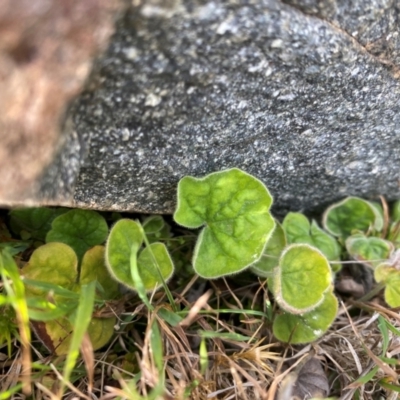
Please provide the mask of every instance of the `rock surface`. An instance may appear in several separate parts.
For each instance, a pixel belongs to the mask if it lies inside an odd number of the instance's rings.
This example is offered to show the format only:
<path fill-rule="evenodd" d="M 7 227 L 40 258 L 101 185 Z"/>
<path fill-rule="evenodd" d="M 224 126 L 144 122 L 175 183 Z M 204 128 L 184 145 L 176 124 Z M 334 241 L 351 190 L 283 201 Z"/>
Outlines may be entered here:
<path fill-rule="evenodd" d="M 74 183 L 80 164 L 73 161 L 79 158 L 79 139 L 70 129 L 71 124 L 65 123 L 63 133 L 61 127 L 68 104 L 81 90 L 91 70 L 94 55 L 107 44 L 107 40 L 113 31 L 114 14 L 123 6 L 118 0 L 33 0 L 0 0 L 0 198 L 0 204 L 12 204 L 17 201 L 27 205 L 31 200 L 35 204 L 47 195 L 42 189 L 43 181 L 43 172 L 50 163 L 54 176 L 56 154 L 64 148 L 68 155 L 67 162 L 63 168 L 63 178 L 53 182 L 51 186 L 60 188 L 55 202 L 70 201 L 72 193 L 69 183 L 71 177 Z"/>
<path fill-rule="evenodd" d="M 400 197 L 400 59 L 399 6 L 397 0 L 284 0 L 239 1 L 235 0 L 147 0 L 133 2 L 133 6 L 119 22 L 108 50 L 98 61 L 86 91 L 80 97 L 69 113 L 75 124 L 71 136 L 82 142 L 79 158 L 67 145 L 58 159 L 59 168 L 49 168 L 42 179 L 42 189 L 36 196 L 46 202 L 57 203 L 61 185 L 53 186 L 52 181 L 62 182 L 71 160 L 80 168 L 71 205 L 101 209 L 169 213 L 174 210 L 176 185 L 183 175 L 199 176 L 230 167 L 241 168 L 265 181 L 275 199 L 275 211 L 312 210 L 348 195 L 376 198 L 380 194 L 392 199 Z"/>

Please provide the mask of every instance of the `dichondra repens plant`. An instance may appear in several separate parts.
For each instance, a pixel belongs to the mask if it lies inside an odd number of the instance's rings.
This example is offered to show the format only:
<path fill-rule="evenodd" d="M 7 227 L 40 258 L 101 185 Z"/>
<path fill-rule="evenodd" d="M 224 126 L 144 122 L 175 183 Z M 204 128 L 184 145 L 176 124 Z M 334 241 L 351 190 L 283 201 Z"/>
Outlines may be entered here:
<path fill-rule="evenodd" d="M 400 307 L 400 201 L 394 204 L 390 214 L 379 204 L 354 197 L 350 197 L 328 208 L 322 217 L 322 227 L 302 214 L 291 212 L 280 223 L 271 214 L 272 196 L 261 181 L 238 169 L 234 168 L 211 174 L 203 178 L 185 177 L 179 182 L 174 220 L 181 227 L 200 230 L 193 251 L 192 265 L 195 272 L 204 279 L 214 279 L 239 273 L 247 269 L 267 282 L 268 287 L 278 306 L 272 320 L 272 330 L 278 340 L 295 344 L 314 341 L 324 334 L 335 319 L 339 304 L 334 293 L 334 280 L 341 267 L 341 261 L 349 258 L 370 268 L 377 283 L 384 288 L 384 297 L 389 306 Z M 100 314 L 109 301 L 117 301 L 121 294 L 119 284 L 137 293 L 151 307 L 147 295 L 162 287 L 168 292 L 167 282 L 174 273 L 174 263 L 169 251 L 175 246 L 170 229 L 161 216 L 152 216 L 141 222 L 115 216 L 111 229 L 103 216 L 95 211 L 41 208 L 11 210 L 10 227 L 22 240 L 1 243 L 2 257 L 15 257 L 30 246 L 35 248 L 27 261 L 19 265 L 32 327 L 48 349 L 59 354 L 67 354 L 74 341 L 72 334 L 81 297 L 93 298 L 90 310 L 93 316 L 87 328 L 93 347 L 98 349 L 108 342 L 114 331 L 117 316 Z M 90 285 L 95 285 L 94 297 L 90 295 Z M 11 264 L 3 262 L 3 270 Z"/>

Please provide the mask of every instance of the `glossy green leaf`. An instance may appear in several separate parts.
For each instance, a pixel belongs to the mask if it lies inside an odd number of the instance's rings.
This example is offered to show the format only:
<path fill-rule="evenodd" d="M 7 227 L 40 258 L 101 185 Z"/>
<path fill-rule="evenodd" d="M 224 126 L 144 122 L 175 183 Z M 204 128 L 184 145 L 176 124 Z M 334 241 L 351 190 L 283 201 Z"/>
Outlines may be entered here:
<path fill-rule="evenodd" d="M 44 241 L 46 234 L 50 231 L 53 220 L 57 217 L 68 211 L 68 209 L 62 208 L 52 208 L 40 207 L 38 208 L 21 208 L 10 211 L 10 225 L 13 232 L 20 235 L 24 231 L 29 233 L 31 238 L 38 240 Z"/>
<path fill-rule="evenodd" d="M 82 262 L 80 276 L 80 285 L 87 284 L 92 281 L 97 280 L 104 290 L 103 295 L 104 299 L 113 299 L 119 294 L 118 286 L 118 282 L 111 278 L 110 273 L 105 264 L 105 246 L 95 246 L 87 251 L 84 256 Z"/>
<path fill-rule="evenodd" d="M 39 281 L 46 282 L 61 286 L 66 289 L 71 289 L 75 286 L 77 278 L 77 268 L 78 262 L 77 257 L 72 248 L 65 244 L 61 243 L 48 243 L 40 247 L 33 252 L 27 265 L 22 270 L 23 276 L 29 279 Z M 42 296 L 47 292 L 34 286 L 28 286 L 26 289 L 27 293 L 36 296 Z"/>
<path fill-rule="evenodd" d="M 201 276 L 207 278 L 215 278 L 239 272 L 243 270 L 260 259 L 268 240 L 272 233 L 275 223 L 269 212 L 272 202 L 272 198 L 264 184 L 252 176 L 236 168 L 214 173 L 203 178 L 185 177 L 178 184 L 178 202 L 174 217 L 176 223 L 189 228 L 198 228 L 205 225 L 198 238 L 194 253 L 193 264 L 195 271 Z"/>
<path fill-rule="evenodd" d="M 376 206 L 365 200 L 355 197 L 348 197 L 342 201 L 331 206 L 326 210 L 323 216 L 323 226 L 332 235 L 345 238 L 349 236 L 355 231 L 367 232 L 371 228 L 377 231 L 383 230 L 383 218 Z"/>
<path fill-rule="evenodd" d="M 281 254 L 286 246 L 286 240 L 285 233 L 281 225 L 275 220 L 275 228 L 270 238 L 267 243 L 264 251 L 261 258 L 255 263 L 251 265 L 251 270 L 259 276 L 267 278 L 274 274 L 274 270 L 279 264 L 279 259 Z"/>
<path fill-rule="evenodd" d="M 310 225 L 309 219 L 300 213 L 289 212 L 286 216 L 282 224 L 289 244 L 298 243 L 308 244 L 319 249 L 330 261 L 335 261 L 340 259 L 340 247 L 336 239 L 320 228 L 314 220 Z"/>
<path fill-rule="evenodd" d="M 311 310 L 319 305 L 324 300 L 324 293 L 332 286 L 332 277 L 329 263 L 325 256 L 317 249 L 306 244 L 292 244 L 286 248 L 280 259 L 279 266 L 271 279 L 271 289 L 279 305 L 285 310 L 293 314 L 300 314 Z"/>
<path fill-rule="evenodd" d="M 132 245 L 138 250 L 141 246 L 143 242 L 143 237 L 139 226 L 135 221 L 128 219 L 121 219 L 113 226 L 110 232 L 106 246 L 105 260 L 110 273 L 117 281 L 133 289 L 134 285 L 131 274 L 130 263 Z"/>
<path fill-rule="evenodd" d="M 273 324 L 273 332 L 276 338 L 283 342 L 288 342 L 292 344 L 301 344 L 311 342 L 321 337 L 332 324 L 336 316 L 338 308 L 338 303 L 336 298 L 330 290 L 325 295 L 321 304 L 311 311 L 300 315 L 295 315 L 288 313 L 284 313 L 276 317 Z"/>
<path fill-rule="evenodd" d="M 383 239 L 376 237 L 367 237 L 361 234 L 356 234 L 351 236 L 346 239 L 346 248 L 350 256 L 354 259 L 368 265 L 375 267 L 381 263 L 385 260 L 389 258 L 394 248 L 392 243 Z"/>
<path fill-rule="evenodd" d="M 52 223 L 52 228 L 48 233 L 46 237 L 46 242 L 59 242 L 67 244 L 73 248 L 77 255 L 79 260 L 81 260 L 85 252 L 93 246 L 102 244 L 106 240 L 108 232 L 108 227 L 104 218 L 97 212 L 89 210 L 74 209 L 54 219 Z"/>

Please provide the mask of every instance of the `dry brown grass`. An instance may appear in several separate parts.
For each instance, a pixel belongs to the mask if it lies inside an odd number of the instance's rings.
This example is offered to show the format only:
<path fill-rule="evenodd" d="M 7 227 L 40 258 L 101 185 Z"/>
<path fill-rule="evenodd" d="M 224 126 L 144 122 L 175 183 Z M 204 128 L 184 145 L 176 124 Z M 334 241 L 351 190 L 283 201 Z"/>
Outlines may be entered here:
<path fill-rule="evenodd" d="M 332 327 L 319 341 L 303 346 L 291 346 L 277 342 L 272 335 L 267 306 L 270 302 L 264 282 L 241 287 L 236 283 L 223 280 L 201 283 L 195 277 L 181 290 L 172 291 L 178 308 L 190 310 L 178 324 L 170 325 L 159 309 L 168 310 L 173 315 L 172 308 L 161 291 L 156 293 L 151 300 L 155 310 L 149 312 L 136 297 L 127 297 L 124 311 L 118 315 L 119 320 L 115 338 L 104 352 L 92 353 L 87 342 L 80 363 L 76 366 L 73 383 L 69 384 L 69 390 L 64 399 L 100 399 L 133 398 L 129 384 L 134 386 L 145 399 L 151 399 L 152 389 L 161 383 L 165 389 L 158 399 L 181 399 L 204 400 L 208 399 L 273 400 L 289 400 L 294 387 L 302 385 L 315 395 L 315 386 L 320 388 L 327 382 L 330 396 L 342 399 L 396 399 L 397 392 L 383 389 L 382 382 L 398 385 L 400 337 L 389 331 L 386 353 L 382 354 L 384 343 L 382 331 L 379 327 L 379 315 L 400 330 L 400 317 L 397 311 L 388 309 L 378 297 L 371 302 L 361 303 L 349 300 L 341 304 L 339 313 Z M 32 378 L 33 397 L 15 394 L 13 399 L 55 399 L 63 358 L 46 354 L 39 342 L 33 341 L 32 346 L 33 357 L 36 361 Z M 12 357 L 7 358 L 3 349 L 0 361 L 1 373 L 0 382 L 1 394 L 15 385 L 22 379 L 21 357 L 23 353 L 15 340 Z M 158 323 L 162 345 L 163 367 L 159 368 L 152 327 Z M 320 371 L 313 371 L 307 367 L 310 360 L 317 360 L 321 367 Z M 366 375 L 378 366 L 376 374 L 362 382 L 356 380 Z M 206 360 L 199 351 L 202 341 L 205 346 Z M 201 331 L 215 332 L 203 340 Z M 382 361 L 383 354 L 392 363 Z M 43 371 L 39 371 L 37 364 L 43 365 Z"/>

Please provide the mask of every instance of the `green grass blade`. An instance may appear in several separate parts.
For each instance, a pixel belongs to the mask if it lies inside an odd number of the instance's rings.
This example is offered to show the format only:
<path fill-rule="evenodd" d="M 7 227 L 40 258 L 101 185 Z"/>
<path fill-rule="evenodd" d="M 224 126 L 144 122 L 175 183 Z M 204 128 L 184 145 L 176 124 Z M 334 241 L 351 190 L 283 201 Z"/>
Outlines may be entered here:
<path fill-rule="evenodd" d="M 229 340 L 240 341 L 244 341 L 248 342 L 251 338 L 252 337 L 242 335 L 237 333 L 225 332 L 205 331 L 200 330 L 198 333 L 203 338 L 217 338 Z"/>
<path fill-rule="evenodd" d="M 130 263 L 130 268 L 131 276 L 139 297 L 147 307 L 149 310 L 153 310 L 153 307 L 150 302 L 147 296 L 145 287 L 139 273 L 137 262 L 137 258 L 138 246 L 134 243 L 131 248 Z"/>
<path fill-rule="evenodd" d="M 153 356 L 154 361 L 158 371 L 161 377 L 163 376 L 164 363 L 163 362 L 163 349 L 161 335 L 158 325 L 158 324 L 155 320 L 152 325 L 150 339 L 151 349 Z"/>
<path fill-rule="evenodd" d="M 200 343 L 199 355 L 200 357 L 200 369 L 201 375 L 205 376 L 204 375 L 207 370 L 208 366 L 208 356 L 205 338 L 203 336 Z"/>
<path fill-rule="evenodd" d="M 15 311 L 17 318 L 20 335 L 20 339 L 23 347 L 22 360 L 23 392 L 26 394 L 30 394 L 31 390 L 30 384 L 31 368 L 31 355 L 30 350 L 31 334 L 29 324 L 29 319 L 28 308 L 25 297 L 25 288 L 20 276 L 18 268 L 14 260 L 6 250 L 3 250 L 0 254 L 0 273 L 4 287 L 11 304 Z"/>
<path fill-rule="evenodd" d="M 358 383 L 365 384 L 369 382 L 375 375 L 379 369 L 378 365 L 377 367 L 376 365 L 370 372 L 365 375 L 361 376 L 356 380 L 355 379 L 354 383 Z"/>
<path fill-rule="evenodd" d="M 96 281 L 92 281 L 86 285 L 82 285 L 79 304 L 73 324 L 74 328 L 71 340 L 69 351 L 66 360 L 63 373 L 63 381 L 59 391 L 60 399 L 64 391 L 65 383 L 69 381 L 70 377 L 79 355 L 79 351 L 84 335 L 88 328 L 92 315 L 95 295 Z"/>

